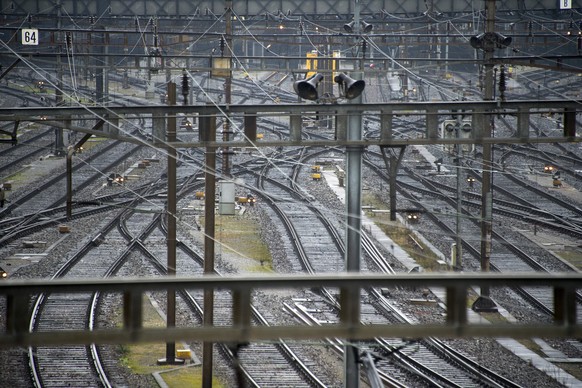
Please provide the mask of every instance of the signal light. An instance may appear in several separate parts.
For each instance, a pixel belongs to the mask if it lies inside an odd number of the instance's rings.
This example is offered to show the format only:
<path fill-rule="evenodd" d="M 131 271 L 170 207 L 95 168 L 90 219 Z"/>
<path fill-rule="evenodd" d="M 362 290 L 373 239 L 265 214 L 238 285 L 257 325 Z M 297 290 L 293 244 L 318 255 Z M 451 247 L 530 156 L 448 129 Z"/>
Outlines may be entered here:
<path fill-rule="evenodd" d="M 446 135 L 450 135 L 455 129 L 457 122 L 456 120 L 445 120 L 443 124 L 443 126 Z"/>
<path fill-rule="evenodd" d="M 461 126 L 461 129 L 462 131 L 467 133 L 471 131 L 472 129 L 472 122 L 470 121 L 464 121 Z"/>
<path fill-rule="evenodd" d="M 472 120 L 470 119 L 464 119 L 461 124 L 460 127 L 459 137 L 462 139 L 469 139 L 473 137 L 472 128 L 473 130 Z M 474 151 L 474 144 L 463 144 L 461 148 L 464 153 L 469 153 Z"/>
<path fill-rule="evenodd" d="M 334 81 L 338 84 L 340 91 L 340 95 L 348 99 L 353 99 L 361 95 L 365 87 L 365 80 L 354 80 L 345 74 L 341 73 L 334 77 Z"/>
<path fill-rule="evenodd" d="M 407 215 L 407 219 L 410 221 L 415 222 L 419 221 L 420 217 L 420 214 L 415 212 L 411 213 L 408 213 Z"/>

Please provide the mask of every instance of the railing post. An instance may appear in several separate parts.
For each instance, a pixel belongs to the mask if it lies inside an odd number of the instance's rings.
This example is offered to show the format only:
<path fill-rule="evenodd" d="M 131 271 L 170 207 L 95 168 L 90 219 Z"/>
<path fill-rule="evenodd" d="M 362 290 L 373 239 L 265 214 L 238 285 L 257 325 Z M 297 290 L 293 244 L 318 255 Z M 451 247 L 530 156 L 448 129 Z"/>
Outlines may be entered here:
<path fill-rule="evenodd" d="M 564 325 L 568 327 L 572 326 L 576 324 L 576 294 L 575 290 L 569 287 L 568 288 L 562 287 L 554 287 L 554 317 L 556 325 Z"/>
<path fill-rule="evenodd" d="M 141 328 L 142 326 L 143 309 L 142 306 L 142 293 L 138 291 L 133 291 L 129 290 L 123 294 L 123 301 L 124 307 L 123 311 L 124 323 L 124 329 L 130 332 L 130 335 L 135 339 L 136 334 L 136 330 Z"/>
<path fill-rule="evenodd" d="M 28 328 L 29 313 L 28 309 L 29 301 L 29 295 L 25 294 L 8 294 L 6 298 L 7 307 L 6 310 L 6 329 L 7 333 L 16 336 L 26 333 Z"/>
<path fill-rule="evenodd" d="M 446 293 L 447 313 L 446 320 L 447 324 L 460 328 L 464 327 L 467 323 L 467 291 L 465 287 L 454 286 L 456 287 L 446 287 L 447 295 Z"/>

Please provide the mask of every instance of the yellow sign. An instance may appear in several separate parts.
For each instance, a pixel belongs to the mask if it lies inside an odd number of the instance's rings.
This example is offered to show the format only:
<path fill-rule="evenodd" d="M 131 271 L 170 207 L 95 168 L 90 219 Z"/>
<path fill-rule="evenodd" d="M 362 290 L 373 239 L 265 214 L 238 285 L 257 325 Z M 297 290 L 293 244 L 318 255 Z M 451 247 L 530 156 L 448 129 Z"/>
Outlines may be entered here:
<path fill-rule="evenodd" d="M 230 58 L 218 57 L 214 58 L 213 56 L 212 61 L 211 77 L 224 77 L 222 78 L 230 77 L 232 72 L 231 67 L 231 62 Z"/>
<path fill-rule="evenodd" d="M 318 55 L 316 50 L 312 50 L 312 51 L 307 53 L 306 56 L 307 56 L 306 65 L 307 73 L 305 79 L 308 79 L 316 74 L 317 72 L 318 60 L 313 58 L 317 58 Z"/>

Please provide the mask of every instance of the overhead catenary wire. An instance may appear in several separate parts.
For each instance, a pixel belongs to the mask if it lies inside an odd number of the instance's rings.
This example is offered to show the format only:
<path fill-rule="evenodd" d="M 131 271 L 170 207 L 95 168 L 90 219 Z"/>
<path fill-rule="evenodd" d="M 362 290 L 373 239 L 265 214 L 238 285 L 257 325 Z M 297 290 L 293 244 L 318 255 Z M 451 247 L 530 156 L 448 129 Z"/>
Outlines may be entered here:
<path fill-rule="evenodd" d="M 109 119 L 96 113 L 91 107 L 77 100 L 74 100 L 65 90 L 66 83 L 63 84 L 63 87 L 58 87 L 57 82 L 50 79 L 48 73 L 44 73 L 25 58 L 20 55 L 20 59 L 51 86 L 60 92 L 69 99 L 82 107 L 93 115 L 119 130 L 127 136 L 132 137 L 142 143 L 143 145 L 152 147 L 157 151 L 167 154 L 167 152 L 161 150 L 142 140 L 138 137 L 132 135 L 131 130 L 125 129 L 122 125 L 118 125 L 114 123 Z M 253 139 L 247 139 L 263 157 L 275 166 L 272 160 L 257 147 Z M 129 119 L 122 117 L 116 117 L 120 120 L 130 126 L 130 128 L 138 129 L 138 126 Z M 196 82 L 197 85 L 214 104 L 218 107 L 218 103 L 211 98 L 201 85 Z M 109 111 L 111 117 L 115 117 L 114 112 L 108 109 L 106 105 L 101 105 L 101 107 Z M 168 146 L 164 139 L 155 138 L 156 142 L 158 142 Z M 215 171 L 209 171 L 218 178 L 222 177 Z M 1 44 L 11 50 L 5 42 L 0 40 Z M 223 110 L 221 112 L 223 116 L 230 120 L 230 119 Z M 240 131 L 240 130 L 232 120 L 231 124 Z M 232 247 L 226 247 L 235 251 L 237 250 Z M 132 192 L 133 195 L 139 196 L 138 193 Z M 180 218 L 176 215 L 172 215 L 178 219 Z M 12 52 L 17 56 L 19 56 L 16 52 Z M 194 79 L 191 73 L 188 74 Z M 143 200 L 147 200 L 146 198 L 142 198 Z M 216 243 L 221 243 L 215 240 Z"/>
<path fill-rule="evenodd" d="M 272 96 L 269 96 L 269 98 L 272 98 Z M 219 20 L 217 17 L 217 22 Z M 236 58 L 237 60 L 238 62 L 238 58 Z M 75 90 L 74 86 L 73 89 L 74 90 Z M 402 68 L 405 69 L 405 67 Z M 269 157 L 266 158 L 269 159 Z M 273 157 L 272 159 L 274 160 Z M 257 146 L 256 148 L 258 148 Z M 240 64 L 240 61 L 239 62 Z"/>

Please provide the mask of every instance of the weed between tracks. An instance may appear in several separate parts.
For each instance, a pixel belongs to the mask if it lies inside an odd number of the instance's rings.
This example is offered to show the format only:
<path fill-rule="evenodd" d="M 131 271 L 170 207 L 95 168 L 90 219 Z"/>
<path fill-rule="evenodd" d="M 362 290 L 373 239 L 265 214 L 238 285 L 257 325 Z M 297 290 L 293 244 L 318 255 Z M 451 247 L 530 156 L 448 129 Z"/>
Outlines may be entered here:
<path fill-rule="evenodd" d="M 571 250 L 555 251 L 554 253 L 561 258 L 576 267 L 577 269 L 582 270 L 582 253 L 577 249 L 575 250 Z"/>
<path fill-rule="evenodd" d="M 169 388 L 194 387 L 198 387 L 202 385 L 202 370 L 200 366 L 186 367 L 178 367 L 175 365 L 158 365 L 157 360 L 165 358 L 166 352 L 166 343 L 138 343 L 140 344 L 121 345 L 123 356 L 121 360 L 122 364 L 129 368 L 133 374 L 144 375 L 149 375 L 158 372 Z M 150 328 L 165 327 L 166 323 L 151 304 L 148 297 L 144 297 L 143 304 L 143 327 Z M 214 378 L 213 386 L 222 387 L 218 380 Z M 157 387 L 158 385 L 152 382 L 152 387 Z M 178 343 L 176 349 L 181 347 Z"/>
<path fill-rule="evenodd" d="M 389 212 L 378 212 L 366 211 L 366 215 L 388 236 L 399 246 L 403 249 L 426 271 L 438 271 L 444 268 L 437 262 L 441 259 L 434 253 L 421 241 L 415 237 L 411 230 L 405 225 L 397 221 L 391 221 Z M 369 194 L 364 196 L 363 202 L 367 205 L 371 206 L 374 210 L 388 210 L 387 204 L 381 200 L 378 196 Z"/>
<path fill-rule="evenodd" d="M 251 218 L 240 216 L 223 216 L 217 215 L 215 221 L 216 228 L 214 237 L 222 244 L 217 244 L 216 252 L 222 254 L 224 260 L 239 262 L 237 267 L 249 272 L 272 272 L 272 259 L 267 246 L 261 239 L 258 224 Z M 178 368 L 172 365 L 157 365 L 157 359 L 165 358 L 166 348 L 166 343 L 143 343 L 143 344 L 122 345 L 124 356 L 121 361 L 135 374 L 148 375 L 158 372 L 170 388 L 189 387 L 197 387 L 202 385 L 202 370 L 199 366 Z M 164 327 L 166 323 L 160 316 L 147 298 L 144 298 L 143 308 L 144 318 L 144 327 Z M 223 387 L 215 377 L 213 387 Z M 204 226 L 204 217 L 200 221 Z M 181 347 L 176 343 L 176 350 Z"/>
<path fill-rule="evenodd" d="M 272 272 L 272 258 L 267 245 L 263 242 L 259 228 L 255 221 L 251 218 L 238 215 L 232 216 L 216 215 L 215 222 L 216 227 L 215 234 L 216 239 L 219 243 L 216 247 L 216 252 L 222 254 L 223 258 L 238 268 L 246 272 Z M 204 217 L 201 217 L 201 224 L 204 225 Z"/>

